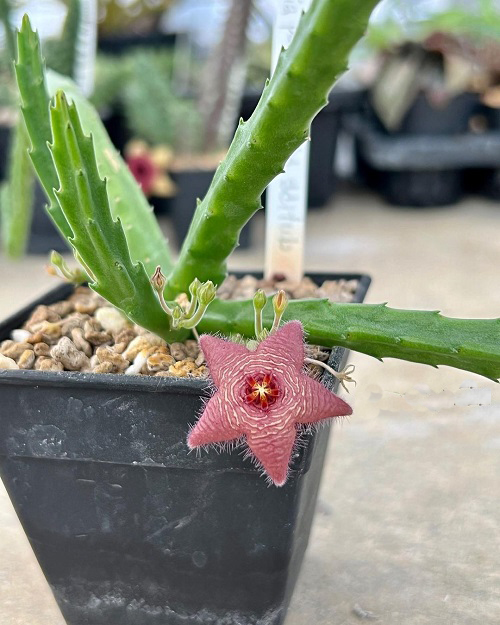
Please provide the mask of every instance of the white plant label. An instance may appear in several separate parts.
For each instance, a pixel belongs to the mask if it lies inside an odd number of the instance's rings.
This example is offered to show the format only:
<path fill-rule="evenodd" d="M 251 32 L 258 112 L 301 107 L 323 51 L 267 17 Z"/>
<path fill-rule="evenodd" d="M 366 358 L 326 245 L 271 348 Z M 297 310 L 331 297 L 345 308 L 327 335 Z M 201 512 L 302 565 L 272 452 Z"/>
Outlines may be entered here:
<path fill-rule="evenodd" d="M 285 172 L 272 181 L 267 190 L 266 199 L 266 229 L 265 278 L 271 278 L 277 275 L 282 275 L 292 282 L 299 282 L 303 275 L 305 232 L 307 205 L 309 155 L 309 142 L 305 142 L 294 152 L 285 165 Z M 309 8 L 312 0 L 281 0 L 273 30 L 271 72 L 275 69 L 281 48 L 290 44 L 303 11 Z"/>
<path fill-rule="evenodd" d="M 77 36 L 76 55 L 74 71 L 75 81 L 85 96 L 89 96 L 92 94 L 94 87 L 95 63 L 97 38 L 97 18 L 98 20 L 97 0 L 82 0 L 80 4 L 81 15 L 79 29 Z"/>

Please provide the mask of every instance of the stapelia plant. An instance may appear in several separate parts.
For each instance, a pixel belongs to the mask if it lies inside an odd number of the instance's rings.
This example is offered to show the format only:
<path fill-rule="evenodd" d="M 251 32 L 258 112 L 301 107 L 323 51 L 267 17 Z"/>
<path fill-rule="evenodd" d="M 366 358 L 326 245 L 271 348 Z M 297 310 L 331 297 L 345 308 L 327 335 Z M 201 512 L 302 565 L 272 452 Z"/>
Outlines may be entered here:
<path fill-rule="evenodd" d="M 273 304 L 260 296 L 258 324 L 254 318 L 254 301 L 230 302 L 212 299 L 211 286 L 205 286 L 201 303 L 200 284 L 220 284 L 226 274 L 226 259 L 237 245 L 241 229 L 260 207 L 260 196 L 271 180 L 280 173 L 294 150 L 308 138 L 311 120 L 326 103 L 329 90 L 346 66 L 347 54 L 362 35 L 376 0 L 315 0 L 302 19 L 290 47 L 283 51 L 273 77 L 266 86 L 257 109 L 247 122 L 241 121 L 226 158 L 218 168 L 209 191 L 199 204 L 177 262 L 173 263 L 166 243 L 142 193 L 108 138 L 95 112 L 70 81 L 44 69 L 38 38 L 25 17 L 18 39 L 18 59 L 16 70 L 33 163 L 49 201 L 48 212 L 73 249 L 92 287 L 133 321 L 168 340 L 183 340 L 196 325 L 201 332 L 252 337 L 260 322 L 269 328 L 273 322 Z M 292 301 L 283 314 L 283 321 L 300 321 L 310 343 L 327 346 L 342 346 L 380 358 L 391 357 L 438 366 L 442 363 L 497 379 L 500 375 L 500 319 L 466 320 L 445 318 L 437 312 L 394 310 L 385 305 L 339 304 L 322 299 Z M 228 410 L 240 405 L 240 417 L 259 410 L 270 418 L 282 405 L 289 434 L 279 454 L 290 455 L 292 423 L 308 421 L 313 406 L 323 416 L 317 389 L 311 396 L 311 384 L 301 375 L 302 341 L 298 323 L 284 325 L 281 334 L 294 333 L 294 344 L 276 351 L 278 334 L 265 340 L 250 354 L 236 345 L 209 338 L 201 338 L 218 388 L 198 426 L 189 434 L 191 446 L 213 441 L 202 434 L 219 429 L 219 442 L 227 439 L 227 424 L 221 425 L 221 401 L 229 403 Z M 295 416 L 289 416 L 285 395 L 292 368 L 282 378 L 271 371 L 287 351 L 293 362 L 294 383 L 307 390 L 306 401 L 298 402 Z M 230 436 L 244 434 L 267 473 L 278 483 L 283 481 L 284 462 L 273 465 L 257 445 L 253 428 L 234 427 Z M 224 387 L 218 357 L 233 358 L 236 353 L 249 369 L 238 367 L 240 396 L 234 391 L 232 376 Z M 253 364 L 267 351 L 274 354 L 265 369 Z M 190 291 L 191 299 L 184 307 L 174 300 Z M 326 412 L 337 414 L 332 404 Z M 272 437 L 265 443 L 272 450 Z"/>

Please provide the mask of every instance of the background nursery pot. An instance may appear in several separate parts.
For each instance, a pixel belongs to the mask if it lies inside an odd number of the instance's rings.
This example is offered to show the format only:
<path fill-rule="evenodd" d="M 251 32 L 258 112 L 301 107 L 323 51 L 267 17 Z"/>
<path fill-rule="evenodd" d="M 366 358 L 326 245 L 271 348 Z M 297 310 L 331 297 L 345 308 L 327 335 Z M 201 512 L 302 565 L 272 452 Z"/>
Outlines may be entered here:
<path fill-rule="evenodd" d="M 9 370 L 0 371 L 2 406 L 0 425 L 0 473 L 37 557 L 68 624 L 75 625 L 256 624 L 282 624 L 307 545 L 328 438 L 329 427 L 307 435 L 293 459 L 291 476 L 284 488 L 269 487 L 249 460 L 244 460 L 240 449 L 230 453 L 188 453 L 186 433 L 198 414 L 207 381 L 129 376 Z M 35 305 L 52 303 L 68 296 L 72 287 L 62 285 L 0 325 L 0 339 L 6 339 L 14 328 L 20 327 Z M 363 301 L 370 279 L 365 276 L 311 275 L 312 280 L 343 278 L 360 280 L 354 301 Z M 329 363 L 339 369 L 348 357 L 346 349 L 334 349 Z M 333 389 L 337 382 L 325 375 L 324 384 Z"/>

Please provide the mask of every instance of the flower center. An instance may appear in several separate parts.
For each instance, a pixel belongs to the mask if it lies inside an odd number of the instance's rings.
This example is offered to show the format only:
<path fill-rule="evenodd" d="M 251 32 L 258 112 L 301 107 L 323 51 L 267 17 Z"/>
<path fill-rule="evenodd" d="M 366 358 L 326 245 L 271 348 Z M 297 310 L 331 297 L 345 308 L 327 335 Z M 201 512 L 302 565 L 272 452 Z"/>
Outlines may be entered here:
<path fill-rule="evenodd" d="M 280 395 L 280 390 L 275 377 L 269 373 L 264 374 L 256 374 L 247 376 L 245 380 L 245 398 L 247 403 L 255 406 L 263 410 L 267 410 L 277 399 Z"/>

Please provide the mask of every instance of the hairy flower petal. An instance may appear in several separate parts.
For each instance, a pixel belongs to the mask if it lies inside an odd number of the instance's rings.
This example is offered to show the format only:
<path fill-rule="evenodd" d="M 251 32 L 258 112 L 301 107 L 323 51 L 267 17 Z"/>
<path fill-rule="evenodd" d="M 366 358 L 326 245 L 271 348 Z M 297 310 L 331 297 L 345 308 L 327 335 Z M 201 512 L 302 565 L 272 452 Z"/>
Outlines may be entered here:
<path fill-rule="evenodd" d="M 254 458 L 275 485 L 280 486 L 287 480 L 288 468 L 297 434 L 297 427 L 301 424 L 314 423 L 326 418 L 351 414 L 351 407 L 304 372 L 304 350 L 303 329 L 299 322 L 293 321 L 286 324 L 262 341 L 254 352 L 242 345 L 208 335 L 200 336 L 200 343 L 217 391 L 207 403 L 199 420 L 188 436 L 189 448 L 237 440 L 245 436 L 247 445 Z"/>

